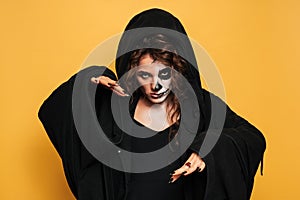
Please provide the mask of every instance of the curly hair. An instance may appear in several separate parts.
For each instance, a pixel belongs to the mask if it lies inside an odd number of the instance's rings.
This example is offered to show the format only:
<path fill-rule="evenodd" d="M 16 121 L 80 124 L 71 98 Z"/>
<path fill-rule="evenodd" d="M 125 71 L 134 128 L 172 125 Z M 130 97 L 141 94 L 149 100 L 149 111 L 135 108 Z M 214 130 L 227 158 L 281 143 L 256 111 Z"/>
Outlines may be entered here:
<path fill-rule="evenodd" d="M 187 65 L 187 61 L 177 54 L 176 50 L 173 47 L 168 41 L 166 37 L 161 34 L 157 35 L 152 36 L 142 39 L 143 46 L 148 46 L 152 48 L 142 48 L 131 52 L 131 56 L 129 60 L 128 66 L 128 72 L 125 80 L 126 84 L 125 86 L 127 91 L 129 91 L 133 94 L 131 102 L 134 102 L 134 99 L 139 98 L 142 94 L 140 90 L 130 91 L 134 88 L 138 88 L 138 84 L 136 78 L 136 70 L 139 65 L 140 60 L 143 56 L 148 55 L 155 61 L 157 61 L 165 65 L 170 67 L 180 73 L 172 73 L 171 80 L 172 90 L 169 95 L 167 102 L 167 112 L 168 114 L 167 119 L 172 125 L 174 122 L 174 128 L 171 128 L 169 136 L 170 141 L 177 134 L 180 121 L 180 104 L 177 98 L 184 98 L 183 92 L 184 90 L 182 83 L 182 76 L 179 74 L 184 74 Z M 176 97 L 174 93 L 176 93 Z"/>

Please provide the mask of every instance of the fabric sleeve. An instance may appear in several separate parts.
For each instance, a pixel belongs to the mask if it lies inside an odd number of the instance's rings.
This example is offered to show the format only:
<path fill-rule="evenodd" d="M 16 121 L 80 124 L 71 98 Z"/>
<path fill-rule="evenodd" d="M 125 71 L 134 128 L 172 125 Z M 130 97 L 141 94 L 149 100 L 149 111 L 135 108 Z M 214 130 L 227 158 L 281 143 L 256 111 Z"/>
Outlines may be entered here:
<path fill-rule="evenodd" d="M 250 198 L 253 185 L 254 177 L 258 168 L 259 164 L 263 159 L 264 152 L 266 147 L 266 142 L 262 133 L 253 125 L 230 109 L 221 99 L 207 92 L 206 91 L 205 99 L 206 99 L 205 103 L 210 106 L 212 101 L 216 102 L 218 106 L 224 106 L 226 112 L 224 124 L 221 128 L 215 126 L 209 131 L 205 131 L 199 132 L 190 147 L 191 151 L 198 152 L 201 157 L 201 146 L 206 144 L 203 142 L 206 137 L 214 139 L 217 141 L 211 151 L 202 158 L 204 160 L 208 169 L 208 174 L 210 181 L 210 188 L 223 188 L 223 189 L 230 199 L 246 199 Z M 234 189 L 239 187 L 239 190 Z M 208 190 L 208 195 L 211 195 Z M 208 116 L 212 115 L 210 112 Z M 210 123 L 214 123 L 212 120 Z"/>
<path fill-rule="evenodd" d="M 62 84 L 56 89 L 52 93 L 43 103 L 38 112 L 38 116 L 44 127 L 47 134 L 55 148 L 61 157 L 63 156 L 64 150 L 66 147 L 64 146 L 68 136 L 68 130 L 70 130 L 74 124 L 72 117 L 72 97 L 73 87 L 77 74 L 74 74 L 70 79 Z M 112 71 L 105 67 L 92 66 L 81 71 L 92 70 L 96 68 L 99 68 L 104 71 L 102 75 L 107 76 L 112 79 L 116 81 L 116 76 Z"/>
<path fill-rule="evenodd" d="M 74 122 L 72 110 L 72 102 L 73 88 L 76 77 L 79 73 L 93 72 L 94 70 L 99 72 L 99 67 L 103 73 L 102 75 L 107 76 L 115 80 L 116 78 L 113 72 L 106 68 L 97 66 L 93 66 L 80 71 L 74 75 L 68 80 L 62 84 L 56 89 L 52 92 L 50 96 L 44 101 L 40 108 L 38 112 L 38 117 L 43 125 L 46 132 L 48 136 L 62 160 L 63 165 L 66 178 L 72 192 L 77 199 L 78 195 L 78 184 L 82 178 L 79 177 L 81 168 L 83 168 L 81 154 L 86 151 L 81 142 L 78 135 Z M 95 74 L 96 76 L 100 74 Z"/>
<path fill-rule="evenodd" d="M 253 157 L 253 159 L 249 157 L 249 161 L 261 160 L 266 147 L 266 142 L 264 137 L 262 133 L 253 125 L 230 109 L 230 107 L 224 103 L 221 99 L 214 95 L 206 91 L 205 92 L 205 105 L 211 108 L 211 101 L 214 101 L 216 106 L 224 106 L 226 112 L 225 117 L 224 123 L 219 125 L 210 125 L 206 124 L 206 128 L 210 128 L 212 134 L 219 132 L 222 134 L 216 135 L 222 137 L 224 136 L 232 138 L 240 148 L 241 152 Z M 195 138 L 193 142 L 189 148 L 195 152 L 199 152 L 204 139 L 207 134 L 207 130 L 199 132 Z M 211 120 L 204 119 L 210 123 L 208 124 L 219 124 L 210 119 Z M 210 117 L 213 115 L 209 112 L 206 116 Z"/>
<path fill-rule="evenodd" d="M 62 84 L 56 89 L 52 92 L 50 96 L 45 100 L 39 110 L 38 115 L 39 118 L 44 127 L 45 130 L 49 138 L 57 151 L 62 158 L 63 154 L 63 149 L 64 149 L 63 145 L 65 140 L 67 139 L 65 134 L 68 134 L 64 130 L 68 127 L 66 120 L 68 120 L 67 115 L 71 112 L 70 107 L 71 100 L 72 94 L 72 88 L 76 75 L 73 75 L 70 79 Z"/>

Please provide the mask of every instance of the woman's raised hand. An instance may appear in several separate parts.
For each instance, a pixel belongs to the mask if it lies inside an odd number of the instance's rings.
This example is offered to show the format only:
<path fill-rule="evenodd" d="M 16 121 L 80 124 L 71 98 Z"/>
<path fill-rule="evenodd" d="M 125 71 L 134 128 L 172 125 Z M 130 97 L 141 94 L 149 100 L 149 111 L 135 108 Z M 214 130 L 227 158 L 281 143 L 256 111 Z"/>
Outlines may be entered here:
<path fill-rule="evenodd" d="M 181 167 L 170 174 L 171 176 L 169 183 L 173 183 L 174 182 L 183 175 L 184 176 L 186 176 L 194 172 L 202 172 L 206 166 L 205 163 L 198 154 L 194 153 L 191 154 L 191 155 L 182 167 Z"/>
<path fill-rule="evenodd" d="M 98 84 L 100 84 L 107 88 L 111 90 L 115 93 L 120 96 L 130 96 L 124 92 L 126 91 L 116 82 L 118 81 L 115 81 L 106 76 L 100 76 L 98 77 L 93 77 L 91 78 L 91 82 Z"/>

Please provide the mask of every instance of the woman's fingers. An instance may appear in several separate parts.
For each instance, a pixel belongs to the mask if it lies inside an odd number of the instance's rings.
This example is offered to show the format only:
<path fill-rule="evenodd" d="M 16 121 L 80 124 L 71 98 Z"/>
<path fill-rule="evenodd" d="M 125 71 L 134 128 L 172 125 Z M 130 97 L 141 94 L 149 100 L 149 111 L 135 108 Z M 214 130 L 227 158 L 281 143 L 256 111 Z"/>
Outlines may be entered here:
<path fill-rule="evenodd" d="M 184 164 L 187 165 L 188 163 L 188 169 L 187 169 L 185 174 L 184 172 L 184 176 L 186 176 L 192 173 L 197 170 L 198 171 L 199 171 L 201 164 L 201 160 L 199 158 L 195 157 L 190 161 L 191 162 Z"/>
<path fill-rule="evenodd" d="M 92 76 L 91 81 L 97 84 L 100 84 L 109 88 L 109 87 L 118 85 L 116 81 L 113 80 L 106 76 L 101 76 L 97 77 L 93 77 Z"/>
<path fill-rule="evenodd" d="M 186 176 L 196 171 L 197 172 L 202 172 L 205 167 L 205 163 L 200 157 L 200 156 L 195 153 L 192 153 L 190 157 L 188 159 L 183 166 L 176 170 L 171 174 L 170 183 L 174 182 L 175 181 L 181 176 L 183 175 Z"/>
<path fill-rule="evenodd" d="M 175 171 L 174 175 L 182 175 L 186 174 L 189 169 L 191 168 L 192 164 L 194 161 L 195 156 L 196 155 L 192 154 L 191 155 L 185 163 L 185 164 L 178 169 L 176 170 Z"/>
<path fill-rule="evenodd" d="M 173 183 L 174 182 L 179 178 L 180 178 L 181 175 L 174 175 L 170 177 L 169 183 Z"/>
<path fill-rule="evenodd" d="M 98 78 L 94 77 L 92 77 L 91 80 L 91 82 L 98 84 L 99 82 Z"/>
<path fill-rule="evenodd" d="M 199 167 L 198 172 L 201 172 L 205 169 L 206 165 L 204 161 L 202 160 L 201 164 L 200 165 L 200 169 Z"/>
<path fill-rule="evenodd" d="M 120 96 L 128 96 L 130 95 L 126 94 L 123 88 L 119 86 L 119 84 L 115 81 L 106 76 L 101 76 L 97 77 L 93 77 L 91 78 L 91 82 L 92 82 L 96 84 L 100 84 L 111 90 L 115 93 Z"/>
<path fill-rule="evenodd" d="M 126 93 L 125 93 L 124 89 L 118 85 L 114 86 L 111 86 L 112 91 L 118 95 L 121 96 L 130 96 Z"/>

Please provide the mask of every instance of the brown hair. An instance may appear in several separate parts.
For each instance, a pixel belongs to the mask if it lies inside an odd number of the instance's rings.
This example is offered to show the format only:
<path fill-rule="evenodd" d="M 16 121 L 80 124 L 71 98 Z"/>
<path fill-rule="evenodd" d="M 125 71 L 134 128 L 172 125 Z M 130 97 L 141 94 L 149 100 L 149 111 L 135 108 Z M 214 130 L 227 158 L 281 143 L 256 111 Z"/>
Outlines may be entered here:
<path fill-rule="evenodd" d="M 143 56 L 148 54 L 154 61 L 158 61 L 163 64 L 170 67 L 180 73 L 172 73 L 171 83 L 172 87 L 172 91 L 169 95 L 167 102 L 167 114 L 168 112 L 167 120 L 172 123 L 176 122 L 175 123 L 175 127 L 171 129 L 169 137 L 171 141 L 175 136 L 178 131 L 180 120 L 180 106 L 178 98 L 184 98 L 183 93 L 182 78 L 179 74 L 184 74 L 186 67 L 187 63 L 182 57 L 178 55 L 176 51 L 173 47 L 168 41 L 167 38 L 160 34 L 143 39 L 144 45 L 152 47 L 155 46 L 155 48 L 144 48 L 138 49 L 132 52 L 129 60 L 128 67 L 129 71 L 126 77 L 126 89 L 132 93 L 132 102 L 134 102 L 134 99 L 142 95 L 140 90 L 130 91 L 133 88 L 137 88 L 137 81 L 135 78 L 136 72 L 135 68 L 139 65 L 139 61 Z M 177 96 L 173 93 L 175 92 Z"/>

